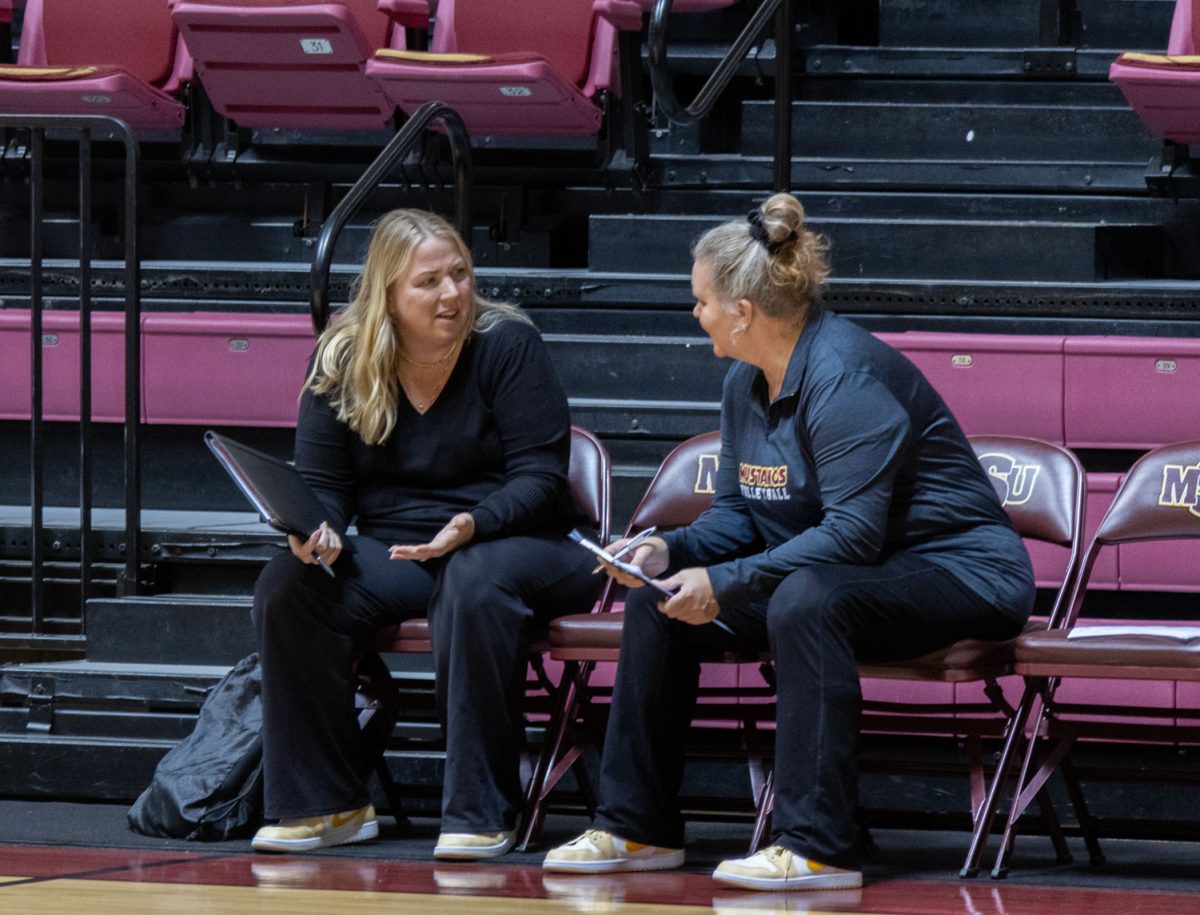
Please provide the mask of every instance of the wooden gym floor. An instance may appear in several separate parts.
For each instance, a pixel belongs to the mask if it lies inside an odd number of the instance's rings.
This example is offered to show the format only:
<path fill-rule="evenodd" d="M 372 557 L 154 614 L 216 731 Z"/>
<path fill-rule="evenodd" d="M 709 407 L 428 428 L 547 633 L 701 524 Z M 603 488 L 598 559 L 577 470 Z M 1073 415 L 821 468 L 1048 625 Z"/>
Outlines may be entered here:
<path fill-rule="evenodd" d="M 0 801 L 0 912 L 48 915 L 87 913 L 212 913 L 224 915 L 419 913 L 463 913 L 541 915 L 545 913 L 657 913 L 669 915 L 799 912 L 884 913 L 891 915 L 1079 915 L 1200 912 L 1200 867 L 1195 843 L 1107 841 L 1108 866 L 1089 868 L 1078 842 L 1074 865 L 1054 865 L 1045 838 L 1024 838 L 1010 879 L 960 881 L 954 874 L 967 838 L 963 833 L 880 830 L 876 837 L 882 852 L 867 863 L 863 890 L 780 894 L 746 893 L 716 888 L 708 874 L 717 859 L 741 852 L 749 829 L 743 824 L 697 824 L 689 831 L 689 864 L 680 871 L 606 876 L 545 875 L 538 865 L 543 851 L 509 855 L 497 863 L 436 863 L 428 856 L 436 833 L 436 821 L 418 821 L 414 830 L 398 835 L 385 818 L 381 840 L 304 855 L 256 856 L 244 841 L 200 845 L 137 836 L 124 828 L 124 806 Z M 585 824 L 577 817 L 551 817 L 547 826 L 547 842 L 567 839 Z"/>

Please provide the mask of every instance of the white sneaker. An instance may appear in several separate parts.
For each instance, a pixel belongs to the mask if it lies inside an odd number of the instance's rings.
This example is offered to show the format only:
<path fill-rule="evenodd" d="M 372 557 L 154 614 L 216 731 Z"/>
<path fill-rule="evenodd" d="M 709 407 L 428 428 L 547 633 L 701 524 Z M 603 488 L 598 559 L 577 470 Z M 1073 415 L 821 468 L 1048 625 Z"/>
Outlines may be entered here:
<path fill-rule="evenodd" d="M 435 858 L 468 860 L 490 858 L 502 856 L 512 849 L 516 840 L 516 830 L 494 833 L 441 833 L 433 853 Z"/>
<path fill-rule="evenodd" d="M 685 857 L 684 850 L 658 847 L 624 840 L 604 830 L 590 829 L 575 839 L 548 852 L 543 864 L 545 870 L 561 872 L 602 873 L 625 871 L 646 871 L 670 869 L 683 865 Z"/>
<path fill-rule="evenodd" d="M 841 869 L 811 861 L 779 845 L 774 845 L 745 858 L 725 860 L 713 871 L 713 878 L 719 883 L 742 888 L 767 891 L 818 889 L 850 889 L 862 887 L 862 872 Z"/>
<path fill-rule="evenodd" d="M 371 804 L 354 810 L 321 816 L 285 819 L 275 825 L 261 827 L 252 840 L 252 848 L 256 851 L 285 852 L 309 851 L 320 848 L 363 841 L 377 837 L 378 829 L 375 810 Z"/>

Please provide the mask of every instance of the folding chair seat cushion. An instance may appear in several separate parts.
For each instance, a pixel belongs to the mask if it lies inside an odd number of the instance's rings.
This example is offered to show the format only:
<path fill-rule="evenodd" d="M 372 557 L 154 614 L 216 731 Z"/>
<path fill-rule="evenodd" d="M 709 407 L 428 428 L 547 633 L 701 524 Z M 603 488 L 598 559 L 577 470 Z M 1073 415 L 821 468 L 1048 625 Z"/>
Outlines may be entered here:
<path fill-rule="evenodd" d="M 548 648 L 552 659 L 563 661 L 614 662 L 618 660 L 623 626 L 623 611 L 567 615 L 552 621 L 548 635 Z M 769 652 L 742 652 L 726 651 L 707 654 L 701 657 L 704 662 L 729 663 L 744 663 L 770 661 Z"/>
<path fill-rule="evenodd" d="M 203 2 L 177 1 L 172 14 L 196 63 L 197 71 L 217 111 L 244 127 L 285 127 L 307 129 L 381 129 L 395 110 L 379 87 L 365 76 L 365 61 L 390 39 L 391 23 L 387 16 L 376 9 L 374 0 L 341 0 L 334 2 L 287 0 L 210 0 Z"/>
<path fill-rule="evenodd" d="M 944 648 L 910 660 L 883 664 L 860 663 L 859 670 L 863 678 L 934 680 L 944 682 L 969 682 L 1003 676 L 1012 673 L 1017 637 L 1012 639 L 995 641 L 975 639 L 962 640 Z M 1023 633 L 1035 633 L 1045 629 L 1045 619 L 1028 621 L 1024 628 Z"/>
<path fill-rule="evenodd" d="M 431 649 L 428 621 L 423 617 L 404 621 L 399 624 L 383 628 L 377 633 L 371 646 L 371 650 L 377 652 L 428 653 Z"/>
<path fill-rule="evenodd" d="M 574 137 L 595 135 L 600 128 L 603 113 L 591 99 L 595 92 L 613 85 L 615 68 L 615 28 L 599 16 L 596 0 L 558 0 L 536 3 L 525 0 L 441 0 L 437 9 L 431 52 L 414 54 L 380 50 L 368 64 L 367 72 L 397 106 L 411 113 L 429 100 L 441 100 L 458 110 L 472 133 L 512 136 Z"/>
<path fill-rule="evenodd" d="M 1069 632 L 1061 629 L 1026 633 L 1016 643 L 1016 659 L 1019 673 L 1029 676 L 1072 676 L 1129 679 L 1200 680 L 1200 634 L 1180 637 L 1135 632 L 1079 637 L 1088 627 L 1080 626 L 1075 629 L 1077 636 L 1071 639 Z"/>
<path fill-rule="evenodd" d="M 17 67 L 0 67 L 0 111 L 36 114 L 77 115 L 104 115 L 120 118 L 137 130 L 179 130 L 185 121 L 185 107 L 173 94 L 190 74 L 190 60 L 179 52 L 178 38 L 164 2 L 148 0 L 89 0 L 88 4 L 46 3 L 41 0 L 28 0 Z"/>
<path fill-rule="evenodd" d="M 427 618 L 421 617 L 404 621 L 397 625 L 386 627 L 377 633 L 370 647 L 372 652 L 418 653 L 429 653 L 432 649 Z M 546 652 L 550 647 L 544 636 L 537 636 L 530 642 L 530 651 L 535 652 Z"/>

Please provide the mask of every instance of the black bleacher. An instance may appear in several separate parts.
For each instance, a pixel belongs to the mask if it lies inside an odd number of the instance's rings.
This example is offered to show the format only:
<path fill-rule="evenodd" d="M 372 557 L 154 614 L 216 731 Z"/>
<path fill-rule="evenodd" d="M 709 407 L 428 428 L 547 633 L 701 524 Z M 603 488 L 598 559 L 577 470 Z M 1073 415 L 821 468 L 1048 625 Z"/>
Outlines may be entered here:
<path fill-rule="evenodd" d="M 938 2 L 800 2 L 793 69 L 792 188 L 833 243 L 834 276 L 828 302 L 871 329 L 1196 337 L 1200 323 L 1200 203 L 1150 196 L 1144 176 L 1159 147 L 1107 81 L 1107 66 L 1120 50 L 1162 50 L 1174 4 L 1168 0 L 945 0 Z M 715 427 L 723 369 L 690 315 L 687 245 L 706 225 L 743 213 L 770 191 L 774 43 L 764 40 L 708 123 L 692 128 L 673 126 L 650 111 L 649 158 L 636 173 L 627 157 L 605 158 L 605 141 L 541 144 L 476 138 L 474 248 L 484 293 L 525 305 L 545 334 L 571 397 L 574 422 L 597 431 L 615 458 L 617 528 L 667 450 L 689 435 Z M 70 567 L 79 554 L 68 516 L 49 524 L 54 632 L 69 638 L 51 646 L 26 637 L 28 572 L 27 424 L 0 420 L 0 506 L 15 506 L 0 520 L 0 662 L 0 747 L 0 796 L 131 798 L 144 784 L 156 758 L 189 727 L 205 686 L 251 647 L 247 613 L 254 574 L 280 541 L 242 513 L 243 501 L 202 447 L 202 426 L 166 425 L 145 428 L 145 594 L 122 597 L 115 579 L 123 557 L 119 522 L 100 527 L 97 598 L 89 605 L 85 639 Z M 378 135 L 234 129 L 210 120 L 197 89 L 192 125 L 181 138 L 144 143 L 142 286 L 146 311 L 305 314 L 310 264 L 320 224 L 379 149 Z M 331 300 L 344 302 L 373 217 L 396 205 L 450 211 L 449 170 L 434 139 L 423 161 L 409 161 L 344 232 L 335 257 Z M 28 162 L 23 137 L 9 132 L 0 157 L 0 309 L 28 308 Z M 51 309 L 72 309 L 78 283 L 72 160 L 51 143 L 46 291 Z M 698 83 L 747 18 L 743 5 L 711 17 L 677 23 L 672 56 L 682 92 Z M 119 196 L 106 188 L 118 168 L 100 147 L 97 307 L 121 307 Z M 75 497 L 75 426 L 50 423 L 47 503 L 68 508 Z M 97 427 L 97 504 L 118 507 L 121 428 Z M 398 748 L 391 758 L 401 780 L 428 796 L 437 780 L 436 758 Z M 279 455 L 289 454 L 291 430 L 232 427 L 224 431 Z M 1122 470 L 1135 453 L 1087 454 L 1093 469 Z M 428 688 L 428 667 L 411 657 L 403 674 L 416 692 Z"/>

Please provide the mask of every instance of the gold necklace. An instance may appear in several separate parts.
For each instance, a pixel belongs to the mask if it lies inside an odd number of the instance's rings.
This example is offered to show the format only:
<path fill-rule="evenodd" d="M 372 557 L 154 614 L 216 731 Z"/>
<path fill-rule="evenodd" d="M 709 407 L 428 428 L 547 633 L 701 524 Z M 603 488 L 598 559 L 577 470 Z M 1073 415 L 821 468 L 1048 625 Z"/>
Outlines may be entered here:
<path fill-rule="evenodd" d="M 448 353 L 436 362 L 430 363 L 418 363 L 405 356 L 397 348 L 397 353 L 408 363 L 417 367 L 430 368 L 445 364 L 446 368 L 441 372 L 433 384 L 432 393 L 422 398 L 411 384 L 406 384 L 405 380 L 397 371 L 397 378 L 401 388 L 414 407 L 419 413 L 424 414 L 431 404 L 440 394 L 445 385 L 452 370 L 454 363 L 447 364 L 449 359 L 457 350 L 462 341 L 461 338 L 453 344 Z"/>

